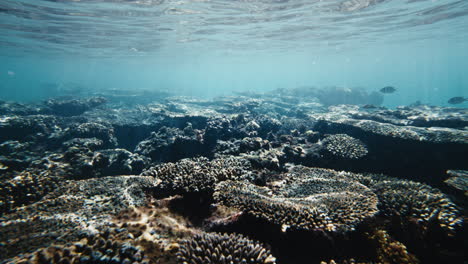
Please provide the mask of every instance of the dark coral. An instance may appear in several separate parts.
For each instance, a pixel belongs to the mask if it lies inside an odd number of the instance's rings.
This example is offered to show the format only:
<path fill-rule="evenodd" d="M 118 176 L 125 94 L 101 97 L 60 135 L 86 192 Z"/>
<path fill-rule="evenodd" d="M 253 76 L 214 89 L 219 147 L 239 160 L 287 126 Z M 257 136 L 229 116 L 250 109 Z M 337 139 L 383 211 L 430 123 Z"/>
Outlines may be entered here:
<path fill-rule="evenodd" d="M 380 263 L 411 264 L 416 264 L 420 261 L 412 254 L 408 251 L 405 245 L 400 242 L 393 239 L 386 231 L 382 230 L 376 230 L 371 234 L 369 238 L 374 241 L 377 247 L 377 257 Z"/>
<path fill-rule="evenodd" d="M 233 157 L 217 159 L 210 161 L 206 158 L 183 159 L 175 163 L 165 163 L 151 168 L 140 175 L 154 176 L 158 182 L 157 190 L 170 194 L 200 193 L 212 193 L 216 183 L 226 180 L 237 180 L 244 179 L 250 166 L 249 162 L 245 160 Z"/>
<path fill-rule="evenodd" d="M 188 158 L 200 155 L 207 155 L 209 152 L 204 145 L 200 133 L 190 128 L 183 130 L 177 128 L 163 127 L 156 132 L 151 133 L 150 137 L 140 142 L 135 148 L 135 152 L 149 157 L 154 161 L 161 161 L 165 162 L 170 161 L 176 161 L 182 158 Z"/>
<path fill-rule="evenodd" d="M 367 186 L 378 195 L 379 203 L 378 207 L 382 214 L 389 216 L 398 216 L 403 217 L 408 221 L 415 220 L 422 225 L 427 225 L 429 222 L 436 221 L 440 227 L 444 229 L 449 233 L 453 233 L 463 225 L 463 219 L 460 209 L 444 194 L 439 190 L 428 185 L 412 181 L 396 179 L 379 175 L 360 176 L 355 174 L 360 182 Z"/>
<path fill-rule="evenodd" d="M 179 264 L 219 264 L 238 263 L 261 264 L 272 264 L 276 263 L 276 259 L 265 246 L 238 234 L 231 234 L 206 233 L 199 235 L 197 235 L 190 239 L 182 242 L 178 254 Z"/>
<path fill-rule="evenodd" d="M 57 178 L 49 177 L 42 175 L 37 175 L 28 171 L 24 171 L 17 174 L 11 179 L 0 182 L 0 216 L 4 213 L 12 211 L 15 207 L 26 205 L 39 200 L 46 194 L 57 187 L 58 183 Z"/>
<path fill-rule="evenodd" d="M 93 97 L 85 99 L 51 99 L 45 102 L 45 105 L 49 108 L 51 113 L 55 115 L 64 116 L 74 116 L 79 115 L 98 106 L 103 105 L 107 100 L 102 97 Z"/>
<path fill-rule="evenodd" d="M 50 135 L 59 131 L 59 127 L 57 125 L 61 122 L 57 117 L 45 115 L 31 115 L 29 116 L 4 116 L 0 117 L 0 142 L 8 140 L 18 140 L 22 142 L 30 141 L 32 140 L 47 139 Z"/>
<path fill-rule="evenodd" d="M 117 139 L 115 138 L 114 131 L 113 127 L 108 123 L 104 122 L 85 122 L 81 123 L 77 122 L 70 125 L 58 134 L 55 138 L 55 140 L 63 142 L 69 140 L 77 138 L 96 138 L 103 141 L 103 148 L 112 148 L 117 146 Z"/>
<path fill-rule="evenodd" d="M 93 167 L 95 171 L 99 172 L 100 175 L 110 176 L 111 175 L 136 175 L 142 172 L 143 169 L 149 165 L 149 158 L 135 153 L 132 153 L 124 149 L 110 149 L 106 150 L 95 152 L 91 162 Z"/>
<path fill-rule="evenodd" d="M 26 264 L 39 264 L 43 263 L 60 264 L 72 263 L 83 264 L 93 263 L 100 264 L 127 264 L 132 263 L 136 264 L 141 263 L 149 263 L 149 260 L 145 256 L 143 251 L 139 248 L 127 242 L 120 242 L 113 237 L 110 233 L 110 231 L 106 231 L 99 234 L 93 235 L 89 235 L 80 241 L 69 247 L 53 246 L 40 250 L 39 250 L 26 259 L 17 261 L 17 263 Z"/>

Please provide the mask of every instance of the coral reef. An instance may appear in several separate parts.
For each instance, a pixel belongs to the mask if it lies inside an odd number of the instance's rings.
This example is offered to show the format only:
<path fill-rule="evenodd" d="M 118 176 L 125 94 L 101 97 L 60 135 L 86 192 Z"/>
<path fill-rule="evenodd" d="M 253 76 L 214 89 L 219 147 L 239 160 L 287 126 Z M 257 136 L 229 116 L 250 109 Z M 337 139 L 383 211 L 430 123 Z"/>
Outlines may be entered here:
<path fill-rule="evenodd" d="M 468 113 L 466 109 L 429 106 L 421 104 L 390 109 L 378 106 L 379 98 L 356 89 L 333 88 L 328 91 L 306 87 L 292 90 L 279 89 L 271 93 L 245 93 L 202 100 L 191 97 L 170 97 L 164 93 L 147 94 L 155 101 L 145 98 L 145 105 L 133 103 L 145 93 L 128 91 L 120 93 L 105 91 L 107 103 L 101 98 L 62 98 L 36 104 L 0 103 L 0 262 L 29 262 L 74 263 L 89 262 L 169 264 L 199 262 L 202 254 L 196 247 L 209 250 L 211 258 L 202 263 L 229 261 L 231 250 L 249 248 L 230 258 L 252 253 L 261 258 L 245 259 L 246 263 L 274 263 L 272 255 L 259 241 L 269 244 L 279 263 L 383 263 L 462 263 L 465 259 L 463 246 L 466 235 L 466 162 Z M 362 103 L 367 105 L 335 105 L 344 102 Z M 129 255 L 121 254 L 126 247 Z"/>
<path fill-rule="evenodd" d="M 98 106 L 102 105 L 108 101 L 103 97 L 92 97 L 85 99 L 51 99 L 46 101 L 45 104 L 50 110 L 53 114 L 61 116 L 74 116 L 79 115 L 85 112 Z"/>
<path fill-rule="evenodd" d="M 321 141 L 321 143 L 324 147 L 325 152 L 330 155 L 334 157 L 348 159 L 358 159 L 363 157 L 367 155 L 368 151 L 366 147 L 363 142 L 359 140 L 345 134 L 337 134 L 335 135 L 330 135 Z"/>
<path fill-rule="evenodd" d="M 112 148 L 117 146 L 117 140 L 114 135 L 114 131 L 111 125 L 107 123 L 87 122 L 85 123 L 73 123 L 62 131 L 58 136 L 58 140 L 65 141 L 76 138 L 96 138 L 103 141 L 103 148 Z"/>
<path fill-rule="evenodd" d="M 154 176 L 158 182 L 157 190 L 173 195 L 197 192 L 213 192 L 216 183 L 229 179 L 234 180 L 240 180 L 245 178 L 247 171 L 250 167 L 248 161 L 233 157 L 217 159 L 210 161 L 206 158 L 201 157 L 192 159 L 184 159 L 174 163 L 165 163 L 151 168 L 143 172 L 141 175 Z"/>
<path fill-rule="evenodd" d="M 110 231 L 107 230 L 103 232 L 93 235 L 89 235 L 73 245 L 69 247 L 52 246 L 38 251 L 33 254 L 26 259 L 14 261 L 17 263 L 26 264 L 31 264 L 50 263 L 54 264 L 77 263 L 82 264 L 89 263 L 104 264 L 113 263 L 117 264 L 136 263 L 150 263 L 143 251 L 127 242 L 123 243 L 119 242 L 112 236 Z"/>
<path fill-rule="evenodd" d="M 350 180 L 324 170 L 298 167 L 291 171 L 284 183 L 269 188 L 256 186 L 249 183 L 228 181 L 222 182 L 216 186 L 216 191 L 214 195 L 216 201 L 228 206 L 231 206 L 259 218 L 278 224 L 284 231 L 290 228 L 294 229 L 338 231 L 351 230 L 363 220 L 377 213 L 377 197 L 369 188 L 355 181 Z"/>
<path fill-rule="evenodd" d="M 6 180 L 0 182 L 0 215 L 7 212 L 11 212 L 15 207 L 26 205 L 39 200 L 46 194 L 54 189 L 58 186 L 58 180 L 55 178 L 35 174 L 27 171 L 20 172 L 10 179 Z"/>
<path fill-rule="evenodd" d="M 447 184 L 458 190 L 463 191 L 465 196 L 468 196 L 468 171 L 464 170 L 448 170 L 447 173 L 451 177 L 444 181 Z"/>
<path fill-rule="evenodd" d="M 359 181 L 370 188 L 378 196 L 379 202 L 378 206 L 381 213 L 388 216 L 397 215 L 409 219 L 415 220 L 422 225 L 426 225 L 432 221 L 436 221 L 438 225 L 450 233 L 455 231 L 463 225 L 463 218 L 459 209 L 448 197 L 439 190 L 422 183 L 404 180 L 400 180 L 379 175 L 372 175 L 368 176 L 356 176 Z"/>
<path fill-rule="evenodd" d="M 182 158 L 194 157 L 198 155 L 206 154 L 207 153 L 198 132 L 191 130 L 182 130 L 175 128 L 162 127 L 156 132 L 151 133 L 149 138 L 140 142 L 135 148 L 135 152 L 149 157 L 154 161 L 175 161 Z"/>
<path fill-rule="evenodd" d="M 415 256 L 409 253 L 405 245 L 400 242 L 395 240 L 391 238 L 387 232 L 383 230 L 376 230 L 369 238 L 374 241 L 377 245 L 377 255 L 379 263 L 388 264 L 415 264 L 420 263 Z"/>
<path fill-rule="evenodd" d="M 234 234 L 230 234 L 204 233 L 206 234 L 197 235 L 190 239 L 183 241 L 177 255 L 180 263 L 183 264 L 189 263 L 198 264 L 208 264 L 235 263 L 268 264 L 272 264 L 276 263 L 276 259 L 271 254 L 269 250 L 259 243 L 251 240 L 241 235 Z"/>
<path fill-rule="evenodd" d="M 3 216 L 0 220 L 0 236 L 3 246 L 0 250 L 7 250 L 0 255 L 4 257 L 12 257 L 21 252 L 29 252 L 38 248 L 47 247 L 54 243 L 66 243 L 72 241 L 84 232 L 95 232 L 95 230 L 109 225 L 109 220 L 116 214 L 132 206 L 140 206 L 145 204 L 148 196 L 144 191 L 155 186 L 153 177 L 137 176 L 113 176 L 109 177 L 65 182 L 46 195 L 39 201 L 29 205 L 17 208 L 12 212 Z M 34 243 L 30 243 L 33 237 Z"/>

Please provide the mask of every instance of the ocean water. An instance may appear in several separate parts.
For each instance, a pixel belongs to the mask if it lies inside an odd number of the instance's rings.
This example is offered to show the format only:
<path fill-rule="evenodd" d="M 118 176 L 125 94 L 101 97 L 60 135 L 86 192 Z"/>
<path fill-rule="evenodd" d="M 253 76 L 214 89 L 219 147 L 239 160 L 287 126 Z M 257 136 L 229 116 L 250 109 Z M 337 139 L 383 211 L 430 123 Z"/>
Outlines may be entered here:
<path fill-rule="evenodd" d="M 171 91 L 186 95 L 199 95 L 205 97 L 228 94 L 234 91 L 267 91 L 279 88 L 316 87 L 360 87 L 372 92 L 389 85 L 396 87 L 398 91 L 385 97 L 384 106 L 408 105 L 417 101 L 428 104 L 448 106 L 447 99 L 456 96 L 468 96 L 468 2 L 460 0 L 405 1 L 355 0 L 293 1 L 259 0 L 231 1 L 175 1 L 151 0 L 131 1 L 91 0 L 49 1 L 5 0 L 0 3 L 0 79 L 1 99 L 27 101 L 61 95 L 54 87 L 78 87 L 89 90 L 112 89 L 142 89 Z"/>

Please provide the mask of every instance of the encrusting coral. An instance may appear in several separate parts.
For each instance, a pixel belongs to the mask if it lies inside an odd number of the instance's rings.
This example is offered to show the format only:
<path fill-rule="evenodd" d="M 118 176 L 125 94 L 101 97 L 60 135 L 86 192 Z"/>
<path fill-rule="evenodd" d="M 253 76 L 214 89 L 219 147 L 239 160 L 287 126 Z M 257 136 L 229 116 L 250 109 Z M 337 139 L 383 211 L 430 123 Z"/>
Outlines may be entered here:
<path fill-rule="evenodd" d="M 258 264 L 276 264 L 276 258 L 261 244 L 238 234 L 202 233 L 182 242 L 177 255 L 180 264 L 226 264 L 235 263 Z"/>

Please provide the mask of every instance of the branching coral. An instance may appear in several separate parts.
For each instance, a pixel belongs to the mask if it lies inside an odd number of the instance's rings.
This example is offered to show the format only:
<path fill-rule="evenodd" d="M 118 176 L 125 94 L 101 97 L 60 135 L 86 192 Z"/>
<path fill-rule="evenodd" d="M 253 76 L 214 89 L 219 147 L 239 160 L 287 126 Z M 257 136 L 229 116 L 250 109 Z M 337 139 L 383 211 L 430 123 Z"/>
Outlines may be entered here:
<path fill-rule="evenodd" d="M 203 157 L 191 159 L 184 159 L 174 163 L 166 163 L 153 167 L 141 174 L 144 175 L 153 176 L 159 181 L 157 189 L 172 194 L 181 194 L 199 192 L 212 192 L 216 183 L 226 180 L 238 180 L 246 178 L 247 169 L 250 168 L 250 163 L 246 160 L 234 158 L 218 159 L 211 161 Z"/>
<path fill-rule="evenodd" d="M 321 141 L 322 146 L 324 147 L 324 151 L 328 154 L 335 157 L 339 158 L 348 159 L 359 159 L 367 155 L 368 151 L 364 143 L 360 140 L 352 137 L 345 134 L 336 134 L 334 135 L 330 135 Z"/>
<path fill-rule="evenodd" d="M 251 240 L 241 235 L 236 234 L 232 234 L 204 233 L 206 234 L 197 235 L 190 239 L 183 241 L 179 250 L 178 254 L 179 263 L 184 264 L 224 264 L 235 263 L 258 264 L 273 264 L 277 262 L 274 256 L 261 244 Z"/>
<path fill-rule="evenodd" d="M 127 242 L 120 242 L 116 239 L 107 231 L 97 235 L 89 236 L 83 239 L 79 242 L 70 247 L 66 247 L 52 246 L 38 251 L 33 254 L 27 259 L 18 261 L 18 263 L 25 264 L 39 264 L 43 263 L 60 264 L 74 263 L 79 264 L 91 263 L 102 264 L 106 264 L 110 263 L 117 264 L 124 264 L 131 263 L 135 264 L 142 263 L 148 263 L 148 261 L 145 257 L 143 251 Z"/>
<path fill-rule="evenodd" d="M 383 214 L 388 216 L 396 214 L 407 218 L 415 219 L 420 223 L 424 224 L 434 220 L 438 222 L 441 227 L 450 232 L 453 232 L 463 224 L 463 219 L 460 211 L 454 203 L 444 194 L 439 190 L 424 184 L 412 181 L 402 180 L 375 175 L 369 176 L 361 176 L 360 180 L 363 184 L 367 185 L 378 195 L 379 203 L 379 209 Z"/>
<path fill-rule="evenodd" d="M 420 262 L 411 254 L 407 250 L 406 246 L 400 242 L 395 240 L 391 238 L 387 232 L 383 230 L 376 230 L 369 238 L 375 241 L 377 245 L 377 255 L 379 262 L 387 264 L 416 264 Z"/>

